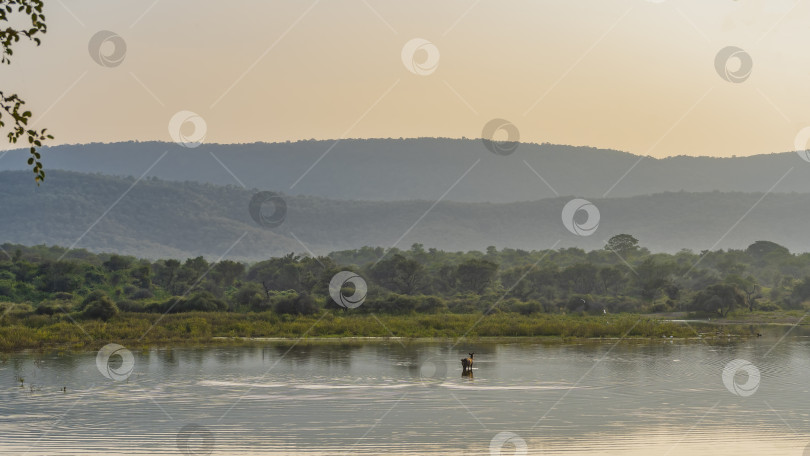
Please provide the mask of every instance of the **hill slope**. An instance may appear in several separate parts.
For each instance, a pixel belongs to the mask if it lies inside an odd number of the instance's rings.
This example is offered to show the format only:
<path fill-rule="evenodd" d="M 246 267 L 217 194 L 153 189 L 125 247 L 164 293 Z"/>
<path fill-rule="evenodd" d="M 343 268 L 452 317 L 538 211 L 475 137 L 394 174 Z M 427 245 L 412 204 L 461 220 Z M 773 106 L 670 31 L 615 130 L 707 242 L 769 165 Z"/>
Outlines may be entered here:
<path fill-rule="evenodd" d="M 221 185 L 239 185 L 300 195 L 312 195 L 336 199 L 390 201 L 438 199 L 471 167 L 480 160 L 446 196 L 447 201 L 476 202 L 505 202 L 530 201 L 562 195 L 576 195 L 597 199 L 610 190 L 609 197 L 622 197 L 683 190 L 693 192 L 717 191 L 766 192 L 790 169 L 795 168 L 774 191 L 810 193 L 810 165 L 793 152 L 737 158 L 677 157 L 663 159 L 645 158 L 618 151 L 545 144 L 521 144 L 513 154 L 501 157 L 487 151 L 480 140 L 423 138 L 399 140 L 385 139 L 326 141 L 303 141 L 292 143 L 229 145 L 203 145 L 195 149 L 185 149 L 173 143 L 148 142 L 57 146 L 43 149 L 44 163 L 48 171 L 58 169 L 137 177 L 155 163 L 149 175 L 169 180 L 206 182 Z M 12 151 L 0 160 L 0 170 L 23 170 L 28 151 Z M 155 165 L 156 160 L 167 150 L 167 155 Z M 221 161 L 233 174 L 229 173 L 217 160 Z M 534 174 L 538 172 L 549 185 Z"/>
<path fill-rule="evenodd" d="M 417 242 L 445 250 L 484 250 L 488 245 L 525 249 L 546 249 L 559 242 L 558 247 L 600 248 L 611 235 L 630 232 L 641 240 L 641 244 L 655 251 L 700 250 L 712 248 L 743 248 L 759 239 L 769 239 L 796 251 L 810 251 L 810 239 L 806 235 L 807 215 L 810 211 L 810 197 L 798 194 L 770 194 L 757 204 L 763 194 L 721 193 L 667 193 L 626 198 L 592 199 L 601 212 L 601 224 L 593 236 L 579 237 L 566 230 L 561 220 L 562 207 L 572 198 L 564 197 L 509 204 L 441 202 L 430 211 L 433 201 L 376 202 L 331 200 L 317 197 L 286 196 L 287 217 L 280 226 L 266 230 L 251 219 L 248 208 L 253 192 L 234 186 L 219 186 L 189 182 L 169 182 L 147 177 L 129 190 L 135 179 L 57 171 L 50 172 L 42 187 L 33 186 L 30 172 L 0 172 L 0 243 L 52 244 L 149 257 L 183 257 L 204 255 L 215 259 L 229 250 L 228 258 L 259 259 L 292 251 L 305 252 L 297 238 L 317 254 L 367 245 L 389 247 L 403 237 L 397 245 L 404 249 Z"/>

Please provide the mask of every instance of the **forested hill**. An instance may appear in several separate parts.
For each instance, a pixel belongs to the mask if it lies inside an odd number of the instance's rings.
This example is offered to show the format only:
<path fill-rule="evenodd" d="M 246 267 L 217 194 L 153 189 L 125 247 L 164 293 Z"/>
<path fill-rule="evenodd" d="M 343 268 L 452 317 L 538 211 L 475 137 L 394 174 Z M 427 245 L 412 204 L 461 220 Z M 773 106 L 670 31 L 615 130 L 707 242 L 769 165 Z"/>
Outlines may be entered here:
<path fill-rule="evenodd" d="M 609 237 L 619 233 L 633 233 L 649 250 L 672 252 L 687 248 L 697 251 L 712 248 L 743 248 L 764 237 L 797 252 L 810 252 L 810 238 L 806 234 L 806 217 L 810 210 L 810 196 L 799 194 L 769 194 L 758 204 L 763 195 L 755 193 L 666 193 L 649 196 L 591 200 L 600 210 L 601 222 L 594 235 L 582 238 L 566 230 L 561 219 L 562 208 L 572 197 L 558 197 L 530 202 L 504 204 L 441 202 L 430 210 L 434 200 L 395 202 L 344 201 L 302 196 L 285 196 L 288 211 L 282 224 L 272 229 L 262 228 L 251 218 L 248 206 L 255 192 L 235 186 L 220 186 L 190 182 L 169 182 L 147 177 L 130 188 L 136 179 L 50 170 L 45 184 L 36 188 L 30 172 L 0 172 L 0 242 L 58 245 L 153 258 L 205 256 L 214 259 L 228 252 L 228 258 L 258 260 L 294 251 L 303 254 L 306 250 L 299 240 L 317 254 L 366 246 L 390 247 L 401 238 L 397 246 L 404 249 L 415 243 L 450 251 L 483 250 L 490 245 L 530 250 L 575 246 L 590 250 L 601 248 Z"/>
<path fill-rule="evenodd" d="M 206 144 L 194 149 L 186 149 L 174 143 L 158 142 L 68 145 L 43 149 L 43 161 L 48 172 L 58 169 L 126 176 L 139 176 L 153 165 L 149 175 L 173 181 L 193 181 L 225 185 L 242 183 L 245 187 L 346 200 L 436 200 L 469 169 L 469 173 L 445 196 L 448 201 L 473 202 L 507 202 L 530 201 L 562 195 L 576 195 L 589 198 L 603 197 L 608 191 L 611 198 L 676 191 L 765 192 L 778 182 L 774 192 L 810 192 L 810 164 L 793 152 L 737 158 L 677 157 L 658 159 L 611 150 L 546 144 L 521 144 L 512 155 L 502 156 L 489 152 L 480 140 L 464 139 L 420 138 L 416 139 L 349 139 L 338 141 L 303 141 L 288 143 Z M 27 150 L 9 152 L 0 161 L 0 168 L 6 170 L 26 170 Z M 155 165 L 164 152 L 168 153 Z"/>

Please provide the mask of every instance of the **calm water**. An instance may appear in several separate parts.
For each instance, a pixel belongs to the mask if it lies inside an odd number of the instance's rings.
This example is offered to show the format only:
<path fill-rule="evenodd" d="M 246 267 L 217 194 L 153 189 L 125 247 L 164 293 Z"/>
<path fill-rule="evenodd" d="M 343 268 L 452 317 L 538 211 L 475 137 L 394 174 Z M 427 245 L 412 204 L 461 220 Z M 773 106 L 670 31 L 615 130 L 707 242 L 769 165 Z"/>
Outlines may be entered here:
<path fill-rule="evenodd" d="M 616 343 L 612 341 L 563 345 L 470 343 L 453 349 L 447 343 L 382 343 L 276 344 L 259 347 L 158 349 L 134 352 L 134 370 L 125 382 L 105 378 L 96 366 L 96 353 L 9 355 L 0 362 L 0 454 L 287 454 L 497 454 L 503 440 L 503 454 L 801 455 L 810 440 L 810 338 L 798 330 L 777 344 L 787 328 L 774 327 L 762 338 L 715 346 L 697 342 Z M 759 372 L 759 380 L 740 371 L 724 385 L 723 368 L 734 359 L 748 360 Z M 469 351 L 476 351 L 474 378 L 462 377 L 459 359 Z M 120 370 L 121 358 L 112 357 L 111 368 Z"/>

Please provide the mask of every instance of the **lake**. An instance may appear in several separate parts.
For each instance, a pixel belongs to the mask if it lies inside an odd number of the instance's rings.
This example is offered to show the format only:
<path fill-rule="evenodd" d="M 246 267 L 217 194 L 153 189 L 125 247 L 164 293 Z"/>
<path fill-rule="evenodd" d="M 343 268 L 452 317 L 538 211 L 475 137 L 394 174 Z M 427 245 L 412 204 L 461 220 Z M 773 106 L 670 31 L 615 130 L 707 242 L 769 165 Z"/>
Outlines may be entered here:
<path fill-rule="evenodd" d="M 763 337 L 724 343 L 674 340 L 648 341 L 587 341 L 559 344 L 519 342 L 464 342 L 455 347 L 446 342 L 362 341 L 318 343 L 269 342 L 260 346 L 158 349 L 110 352 L 99 360 L 97 352 L 7 354 L 0 361 L 0 455 L 114 454 L 277 454 L 310 455 L 365 454 L 506 455 L 525 454 L 630 455 L 803 455 L 810 440 L 810 341 L 807 330 L 797 329 L 781 340 L 790 327 L 770 327 Z M 475 351 L 473 377 L 462 377 L 459 358 Z"/>

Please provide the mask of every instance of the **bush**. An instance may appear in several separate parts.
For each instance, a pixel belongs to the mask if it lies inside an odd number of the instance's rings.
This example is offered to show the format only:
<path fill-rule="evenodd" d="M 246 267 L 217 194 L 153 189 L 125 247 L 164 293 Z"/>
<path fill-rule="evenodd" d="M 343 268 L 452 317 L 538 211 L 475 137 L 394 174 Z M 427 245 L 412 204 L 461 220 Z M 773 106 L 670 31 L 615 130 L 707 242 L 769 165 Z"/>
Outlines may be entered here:
<path fill-rule="evenodd" d="M 516 312 L 526 316 L 536 313 L 540 313 L 543 312 L 543 306 L 539 302 L 535 301 L 530 301 L 526 302 L 519 302 L 512 306 L 512 312 Z"/>
<path fill-rule="evenodd" d="M 235 294 L 234 294 L 232 299 L 235 304 L 242 307 L 246 307 L 253 311 L 259 312 L 269 310 L 273 307 L 267 298 L 267 296 L 262 286 L 256 283 L 248 282 L 241 286 Z"/>
<path fill-rule="evenodd" d="M 117 305 L 120 310 L 126 312 L 145 312 L 145 307 L 143 303 L 138 302 L 129 300 L 118 301 Z"/>
<path fill-rule="evenodd" d="M 108 296 L 104 295 L 87 303 L 83 310 L 83 316 L 89 318 L 100 319 L 106 321 L 119 313 L 119 309 L 116 305 Z"/>
<path fill-rule="evenodd" d="M 154 294 L 150 290 L 143 288 L 138 288 L 130 294 L 129 292 L 129 297 L 135 300 L 141 300 L 153 298 Z"/>
<path fill-rule="evenodd" d="M 771 302 L 766 302 L 762 303 L 757 304 L 757 310 L 766 311 L 777 311 L 781 310 L 781 308 L 778 304 Z"/>
<path fill-rule="evenodd" d="M 0 296 L 12 297 L 14 292 L 14 281 L 10 280 L 0 279 Z"/>
<path fill-rule="evenodd" d="M 173 297 L 163 304 L 164 312 L 177 313 L 196 311 L 223 311 L 228 309 L 227 303 L 217 298 L 210 293 L 205 291 L 201 291 L 196 293 L 189 298 L 181 297 Z"/>
<path fill-rule="evenodd" d="M 575 295 L 568 299 L 568 300 L 565 304 L 565 309 L 569 312 L 573 313 L 580 312 L 586 312 L 590 311 L 593 306 L 587 296 Z"/>
<path fill-rule="evenodd" d="M 310 315 L 318 312 L 318 307 L 314 299 L 309 294 L 298 294 L 294 292 L 283 292 L 283 293 L 274 298 L 275 307 L 275 311 L 280 314 L 289 314 Z"/>
<path fill-rule="evenodd" d="M 83 308 L 91 302 L 108 296 L 105 292 L 101 290 L 94 290 L 87 295 L 82 302 L 81 305 Z"/>
<path fill-rule="evenodd" d="M 12 297 L 14 292 L 15 276 L 11 272 L 7 271 L 0 271 L 0 295 L 8 297 Z"/>
<path fill-rule="evenodd" d="M 143 312 L 152 313 L 164 313 L 168 308 L 167 303 L 151 302 L 143 306 Z"/>
<path fill-rule="evenodd" d="M 63 312 L 60 308 L 61 303 L 50 301 L 42 301 L 35 309 L 34 313 L 38 315 L 52 315 L 57 314 Z"/>
<path fill-rule="evenodd" d="M 657 302 L 649 307 L 650 312 L 655 313 L 659 313 L 668 312 L 672 310 L 672 305 L 673 301 L 669 300 L 666 302 Z"/>
<path fill-rule="evenodd" d="M 442 299 L 438 297 L 432 296 L 420 296 L 415 310 L 420 313 L 439 313 L 447 311 L 448 307 L 446 302 Z"/>
<path fill-rule="evenodd" d="M 479 310 L 478 301 L 478 297 L 475 295 L 467 295 L 453 298 L 448 304 L 448 309 L 453 313 L 467 314 L 476 312 Z"/>
<path fill-rule="evenodd" d="M 370 312 L 375 312 L 389 314 L 405 314 L 412 313 L 416 308 L 419 303 L 420 299 L 412 296 L 396 294 L 393 293 L 382 299 L 367 299 L 360 308 L 365 311 Z"/>
<path fill-rule="evenodd" d="M 207 311 L 222 311 L 227 310 L 228 306 L 227 303 L 208 292 L 198 292 L 191 297 L 187 302 L 187 308 L 192 310 Z"/>

